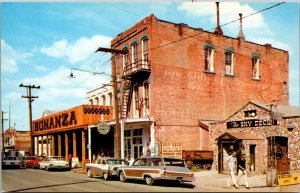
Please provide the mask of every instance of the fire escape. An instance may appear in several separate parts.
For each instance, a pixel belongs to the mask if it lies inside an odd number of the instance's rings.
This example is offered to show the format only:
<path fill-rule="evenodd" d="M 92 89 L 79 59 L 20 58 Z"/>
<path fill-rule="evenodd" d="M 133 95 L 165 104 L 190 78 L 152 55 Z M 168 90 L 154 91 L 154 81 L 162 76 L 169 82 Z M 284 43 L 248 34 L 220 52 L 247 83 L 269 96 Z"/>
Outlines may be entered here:
<path fill-rule="evenodd" d="M 133 87 L 135 83 L 141 80 L 147 80 L 151 72 L 151 63 L 148 59 L 148 58 L 149 57 L 144 57 L 147 58 L 146 60 L 136 60 L 132 63 L 125 64 L 125 66 L 123 70 L 122 81 L 122 86 L 121 84 L 122 91 L 120 107 L 120 118 L 127 118 L 129 113 L 131 104 L 133 91 Z"/>

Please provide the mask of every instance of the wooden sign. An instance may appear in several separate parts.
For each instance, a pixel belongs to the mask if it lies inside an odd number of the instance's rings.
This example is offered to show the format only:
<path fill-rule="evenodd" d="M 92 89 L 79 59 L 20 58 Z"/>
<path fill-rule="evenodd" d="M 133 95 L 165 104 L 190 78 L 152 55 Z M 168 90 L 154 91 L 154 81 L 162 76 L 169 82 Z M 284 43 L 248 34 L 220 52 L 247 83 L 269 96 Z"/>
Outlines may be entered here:
<path fill-rule="evenodd" d="M 41 118 L 33 121 L 33 135 L 37 135 L 50 133 L 78 128 L 83 128 L 89 125 L 94 125 L 99 124 L 101 116 L 102 114 L 105 120 L 112 120 L 112 107 L 107 106 L 93 105 L 82 105 L 66 110 L 47 116 Z"/>
<path fill-rule="evenodd" d="M 162 156 L 167 157 L 175 158 L 179 158 L 182 159 L 182 148 L 181 143 L 162 143 Z"/>
<path fill-rule="evenodd" d="M 227 122 L 227 128 L 240 128 L 251 127 L 255 127 L 270 126 L 277 125 L 277 121 L 275 118 L 272 122 L 271 118 L 270 120 L 266 120 L 250 119 L 252 120 L 248 119 L 250 120 L 236 121 Z"/>
<path fill-rule="evenodd" d="M 277 175 L 278 180 L 278 184 L 281 186 L 287 185 L 300 184 L 299 174 L 297 173 L 292 173 L 294 174 L 289 174 Z"/>

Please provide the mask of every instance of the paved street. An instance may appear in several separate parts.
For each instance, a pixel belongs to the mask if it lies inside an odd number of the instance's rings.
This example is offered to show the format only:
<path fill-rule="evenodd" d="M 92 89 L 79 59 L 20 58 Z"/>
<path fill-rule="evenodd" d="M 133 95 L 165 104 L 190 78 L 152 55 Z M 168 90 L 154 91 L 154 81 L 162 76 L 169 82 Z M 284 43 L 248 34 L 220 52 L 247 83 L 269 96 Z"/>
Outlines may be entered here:
<path fill-rule="evenodd" d="M 14 191 L 21 192 L 156 192 L 161 191 L 182 192 L 195 191 L 194 187 L 190 184 L 185 184 L 175 185 L 171 183 L 160 183 L 156 185 L 151 186 L 147 186 L 145 182 L 137 181 L 131 181 L 123 183 L 116 179 L 117 180 L 106 181 L 100 178 L 89 178 L 85 175 L 80 173 L 76 173 L 72 171 L 51 171 L 49 172 L 41 170 L 27 169 L 12 169 L 8 170 L 2 170 L 2 192 L 10 192 Z"/>
<path fill-rule="evenodd" d="M 2 192 L 11 192 L 15 191 L 20 192 L 300 192 L 300 184 L 296 185 L 286 186 L 266 187 L 266 175 L 261 175 L 253 176 L 249 178 L 251 189 L 247 189 L 242 185 L 238 190 L 233 187 L 226 187 L 226 175 L 220 174 L 210 171 L 199 172 L 195 173 L 196 181 L 191 184 L 188 183 L 178 184 L 163 182 L 156 183 L 152 186 L 148 186 L 142 181 L 129 181 L 125 183 L 122 183 L 117 179 L 106 181 L 100 178 L 89 178 L 79 169 L 71 171 L 53 171 L 47 172 L 42 170 L 24 169 L 11 169 L 2 171 Z"/>

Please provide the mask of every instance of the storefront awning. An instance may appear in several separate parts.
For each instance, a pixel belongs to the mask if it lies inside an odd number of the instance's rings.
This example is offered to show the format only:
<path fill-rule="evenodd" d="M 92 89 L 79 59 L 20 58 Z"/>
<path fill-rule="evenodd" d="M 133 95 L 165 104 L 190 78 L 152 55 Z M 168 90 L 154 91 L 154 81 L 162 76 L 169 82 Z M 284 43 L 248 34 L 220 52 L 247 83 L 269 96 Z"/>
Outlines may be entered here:
<path fill-rule="evenodd" d="M 124 124 L 135 123 L 142 123 L 149 122 L 153 122 L 153 120 L 148 118 L 128 118 L 124 119 L 121 119 L 120 122 L 120 124 L 123 120 Z M 112 126 L 116 125 L 116 121 L 114 119 L 113 121 L 109 121 L 108 124 L 108 125 Z"/>

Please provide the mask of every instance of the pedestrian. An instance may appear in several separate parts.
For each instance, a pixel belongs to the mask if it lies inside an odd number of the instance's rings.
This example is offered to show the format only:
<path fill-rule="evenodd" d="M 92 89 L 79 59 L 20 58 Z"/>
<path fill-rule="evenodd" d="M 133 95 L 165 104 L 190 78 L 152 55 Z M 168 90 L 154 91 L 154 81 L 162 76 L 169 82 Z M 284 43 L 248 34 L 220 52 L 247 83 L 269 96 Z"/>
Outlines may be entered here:
<path fill-rule="evenodd" d="M 230 180 L 232 179 L 233 182 L 236 189 L 237 188 L 238 190 L 239 186 L 236 181 L 234 171 L 234 169 L 236 165 L 236 153 L 235 151 L 227 158 L 228 164 L 228 168 L 229 166 L 230 173 L 227 180 L 227 186 L 230 186 Z"/>
<path fill-rule="evenodd" d="M 238 176 L 237 185 L 242 176 L 244 176 L 245 187 L 248 189 L 250 189 L 249 184 L 247 177 L 247 173 L 248 171 L 246 169 L 246 158 L 245 154 L 243 154 L 240 161 L 239 160 L 238 169 Z"/>
<path fill-rule="evenodd" d="M 69 164 L 70 170 L 72 167 L 72 155 L 70 153 L 68 157 Z"/>

